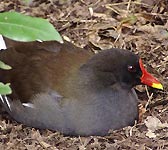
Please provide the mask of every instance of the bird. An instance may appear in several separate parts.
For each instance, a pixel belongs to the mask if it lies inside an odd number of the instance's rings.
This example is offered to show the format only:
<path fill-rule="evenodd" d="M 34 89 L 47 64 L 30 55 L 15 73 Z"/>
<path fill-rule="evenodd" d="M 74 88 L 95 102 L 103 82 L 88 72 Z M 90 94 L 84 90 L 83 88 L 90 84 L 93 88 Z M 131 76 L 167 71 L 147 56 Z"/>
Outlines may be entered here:
<path fill-rule="evenodd" d="M 30 42 L 20 42 L 11 40 L 6 38 L 7 50 L 0 50 L 0 60 L 11 66 L 12 70 L 0 70 L 0 82 L 9 83 L 13 94 L 0 96 L 0 103 L 14 120 L 27 126 L 39 129 L 47 129 L 60 132 L 65 135 L 72 136 L 103 136 L 108 135 L 109 130 L 116 130 L 128 126 L 132 126 L 138 118 L 138 98 L 134 89 L 134 86 L 144 84 L 162 90 L 163 88 L 162 84 L 146 70 L 140 57 L 128 50 L 115 48 L 104 50 L 96 54 L 89 50 L 75 46 L 75 45 L 69 42 L 60 43 L 56 41 L 46 41 L 40 42 L 36 41 Z"/>

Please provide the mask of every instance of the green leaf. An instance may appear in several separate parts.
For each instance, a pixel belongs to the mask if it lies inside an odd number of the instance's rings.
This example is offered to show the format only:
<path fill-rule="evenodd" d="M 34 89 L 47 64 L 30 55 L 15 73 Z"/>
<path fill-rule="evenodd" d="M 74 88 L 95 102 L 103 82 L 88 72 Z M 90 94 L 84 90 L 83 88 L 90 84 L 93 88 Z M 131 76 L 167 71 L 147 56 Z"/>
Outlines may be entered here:
<path fill-rule="evenodd" d="M 121 24 L 127 23 L 131 25 L 137 22 L 137 17 L 135 15 L 131 14 L 130 15 L 122 19 Z"/>
<path fill-rule="evenodd" d="M 0 62 L 0 68 L 5 70 L 9 70 L 13 68 L 12 67 L 8 65 L 1 61 Z"/>
<path fill-rule="evenodd" d="M 28 4 L 33 0 L 22 0 L 27 4 Z"/>
<path fill-rule="evenodd" d="M 15 12 L 3 12 L 5 13 L 0 13 L 0 34 L 2 34 L 2 35 L 17 41 L 35 41 L 37 40 L 42 41 L 46 41 L 55 40 L 61 42 L 63 41 L 61 36 L 60 35 L 53 26 L 52 24 L 51 24 L 46 20 L 45 19 L 28 16 Z"/>
<path fill-rule="evenodd" d="M 12 92 L 11 88 L 9 87 L 10 83 L 4 84 L 1 82 L 0 83 L 0 94 L 5 95 L 11 94 Z"/>

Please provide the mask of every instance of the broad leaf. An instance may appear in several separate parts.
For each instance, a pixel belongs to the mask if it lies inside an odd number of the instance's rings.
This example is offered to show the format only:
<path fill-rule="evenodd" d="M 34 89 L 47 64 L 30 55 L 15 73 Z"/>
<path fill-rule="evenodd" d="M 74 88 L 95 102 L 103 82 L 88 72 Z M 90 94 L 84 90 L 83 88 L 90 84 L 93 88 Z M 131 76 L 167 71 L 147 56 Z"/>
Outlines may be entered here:
<path fill-rule="evenodd" d="M 12 69 L 12 67 L 4 63 L 5 62 L 0 61 L 0 69 L 8 70 Z"/>
<path fill-rule="evenodd" d="M 0 83 L 0 94 L 5 95 L 11 94 L 12 92 L 11 88 L 9 87 L 10 83 L 4 84 L 1 82 Z"/>
<path fill-rule="evenodd" d="M 3 12 L 5 13 L 0 13 L 0 34 L 2 34 L 2 35 L 17 41 L 37 41 L 35 40 L 43 41 L 58 40 L 56 41 L 62 42 L 62 39 L 60 35 L 53 26 L 52 24 L 51 24 L 46 20 L 45 19 L 28 16 L 15 12 Z"/>

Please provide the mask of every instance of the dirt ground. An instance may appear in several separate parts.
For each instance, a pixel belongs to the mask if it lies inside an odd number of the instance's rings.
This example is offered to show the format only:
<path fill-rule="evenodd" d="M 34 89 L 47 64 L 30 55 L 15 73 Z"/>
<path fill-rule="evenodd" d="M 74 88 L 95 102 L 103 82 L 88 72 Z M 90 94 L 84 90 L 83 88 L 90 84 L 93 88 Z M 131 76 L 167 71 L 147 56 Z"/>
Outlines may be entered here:
<path fill-rule="evenodd" d="M 149 72 L 153 73 L 162 83 L 164 86 L 164 92 L 143 86 L 136 87 L 139 100 L 140 121 L 132 127 L 128 127 L 115 131 L 110 131 L 110 135 L 103 137 L 96 136 L 84 137 L 70 137 L 62 135 L 58 132 L 54 132 L 47 130 L 40 130 L 25 126 L 18 123 L 11 119 L 5 111 L 0 106 L 0 150 L 67 150 L 95 150 L 99 149 L 106 150 L 168 150 L 168 65 L 168 0 L 108 0 L 53 0 L 37 0 L 26 5 L 22 0 L 0 0 L 0 12 L 10 11 L 14 10 L 28 15 L 46 18 L 53 24 L 64 38 L 69 40 L 78 46 L 91 49 L 96 52 L 105 49 L 113 47 L 125 48 L 140 55 L 147 67 Z"/>

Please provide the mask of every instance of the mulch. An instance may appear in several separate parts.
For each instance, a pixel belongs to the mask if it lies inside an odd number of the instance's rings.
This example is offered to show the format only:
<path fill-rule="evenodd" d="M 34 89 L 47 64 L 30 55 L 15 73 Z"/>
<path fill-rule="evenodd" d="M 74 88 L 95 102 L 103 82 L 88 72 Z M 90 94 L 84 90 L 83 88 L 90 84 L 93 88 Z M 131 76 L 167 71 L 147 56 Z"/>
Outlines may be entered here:
<path fill-rule="evenodd" d="M 131 0 L 81 0 L 77 1 L 67 0 L 42 0 L 30 1 L 26 4 L 24 0 L 4 0 L 0 2 L 0 12 L 15 11 L 29 15 L 48 19 L 56 28 L 63 37 L 78 46 L 93 50 L 95 52 L 114 47 L 127 49 L 141 56 L 149 72 L 153 73 L 162 83 L 165 89 L 161 91 L 144 86 L 137 86 L 136 89 L 139 99 L 140 121 L 132 127 L 128 127 L 115 131 L 110 131 L 110 135 L 102 137 L 98 136 L 82 137 L 75 137 L 65 136 L 60 133 L 47 130 L 40 130 L 25 126 L 14 121 L 10 117 L 1 106 L 0 113 L 0 150 L 86 150 L 97 150 L 101 149 L 112 150 L 168 150 L 168 85 L 168 20 L 168 0 L 159 1 L 153 0 L 144 1 L 146 0 L 137 1 Z"/>

